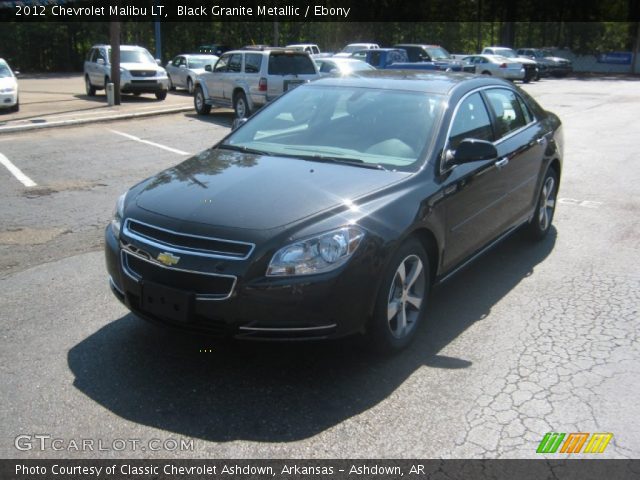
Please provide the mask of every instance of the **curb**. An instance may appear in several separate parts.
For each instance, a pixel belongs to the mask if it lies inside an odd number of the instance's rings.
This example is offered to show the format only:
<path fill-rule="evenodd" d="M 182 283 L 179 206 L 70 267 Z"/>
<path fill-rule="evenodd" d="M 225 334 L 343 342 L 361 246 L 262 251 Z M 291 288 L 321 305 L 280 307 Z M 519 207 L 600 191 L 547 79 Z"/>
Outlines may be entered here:
<path fill-rule="evenodd" d="M 183 112 L 193 110 L 193 106 L 185 107 L 173 107 L 161 110 L 156 110 L 144 112 L 136 112 L 119 114 L 93 118 L 61 120 L 52 122 L 33 124 L 0 126 L 0 134 L 4 132 L 16 132 L 40 129 L 80 125 L 84 124 L 104 122 L 165 114 Z"/>

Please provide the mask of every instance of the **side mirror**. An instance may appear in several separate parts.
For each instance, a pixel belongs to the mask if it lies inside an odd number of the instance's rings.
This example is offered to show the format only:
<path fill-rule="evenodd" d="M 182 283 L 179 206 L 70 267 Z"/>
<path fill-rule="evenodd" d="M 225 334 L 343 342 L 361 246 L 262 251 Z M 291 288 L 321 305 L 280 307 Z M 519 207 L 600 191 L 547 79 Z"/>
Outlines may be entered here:
<path fill-rule="evenodd" d="M 498 157 L 498 152 L 494 145 L 490 142 L 482 140 L 467 138 L 462 141 L 454 152 L 448 151 L 447 154 L 447 159 L 449 164 L 462 164 L 476 161 L 493 159 Z"/>
<path fill-rule="evenodd" d="M 208 72 L 212 72 L 213 68 L 211 64 L 207 64 L 204 69 Z"/>
<path fill-rule="evenodd" d="M 16 77 L 20 75 L 20 71 L 16 70 L 13 71 L 15 77 L 16 75 Z"/>
<path fill-rule="evenodd" d="M 178 67 L 182 69 L 186 69 L 187 67 L 186 65 L 182 64 Z"/>
<path fill-rule="evenodd" d="M 339 69 L 335 68 L 334 68 L 329 71 L 330 74 L 336 75 L 340 73 Z"/>
<path fill-rule="evenodd" d="M 99 65 L 105 65 L 105 60 L 101 58 L 98 58 L 96 62 Z"/>
<path fill-rule="evenodd" d="M 162 65 L 161 60 L 162 59 L 155 59 L 156 62 L 158 66 L 161 66 Z"/>
<path fill-rule="evenodd" d="M 247 122 L 248 119 L 246 118 L 235 118 L 232 124 L 231 130 L 234 131 L 236 130 Z"/>

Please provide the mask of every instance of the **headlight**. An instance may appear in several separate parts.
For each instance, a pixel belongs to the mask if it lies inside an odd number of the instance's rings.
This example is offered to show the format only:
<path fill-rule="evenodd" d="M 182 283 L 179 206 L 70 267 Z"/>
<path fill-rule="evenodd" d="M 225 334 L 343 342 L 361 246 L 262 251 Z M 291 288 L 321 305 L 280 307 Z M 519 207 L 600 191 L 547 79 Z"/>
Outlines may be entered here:
<path fill-rule="evenodd" d="M 123 216 L 125 198 L 127 193 L 124 193 L 118 198 L 115 209 L 112 221 L 111 222 L 111 228 L 113 233 L 116 238 L 119 238 Z"/>
<path fill-rule="evenodd" d="M 333 270 L 344 264 L 355 252 L 364 236 L 364 232 L 359 226 L 347 226 L 290 244 L 275 253 L 267 269 L 266 276 L 291 276 L 315 274 Z"/>
<path fill-rule="evenodd" d="M 15 92 L 16 88 L 17 87 L 5 87 L 7 88 L 0 89 L 0 93 L 11 93 Z"/>

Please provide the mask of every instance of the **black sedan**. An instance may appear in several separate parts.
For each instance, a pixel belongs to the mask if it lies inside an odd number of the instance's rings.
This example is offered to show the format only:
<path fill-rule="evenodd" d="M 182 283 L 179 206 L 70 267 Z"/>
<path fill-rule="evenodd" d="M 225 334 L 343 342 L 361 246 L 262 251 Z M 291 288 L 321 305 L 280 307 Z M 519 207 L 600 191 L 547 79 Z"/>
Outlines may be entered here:
<path fill-rule="evenodd" d="M 507 81 L 456 74 L 379 71 L 363 73 L 360 78 L 328 78 L 297 87 L 254 115 L 215 146 L 136 185 L 118 200 L 114 219 L 106 230 L 106 260 L 112 292 L 135 314 L 145 319 L 208 333 L 255 339 L 316 339 L 363 333 L 378 350 L 393 351 L 408 345 L 428 311 L 428 291 L 519 227 L 540 240 L 550 230 L 562 167 L 562 131 L 560 119 L 540 107 L 529 95 Z"/>

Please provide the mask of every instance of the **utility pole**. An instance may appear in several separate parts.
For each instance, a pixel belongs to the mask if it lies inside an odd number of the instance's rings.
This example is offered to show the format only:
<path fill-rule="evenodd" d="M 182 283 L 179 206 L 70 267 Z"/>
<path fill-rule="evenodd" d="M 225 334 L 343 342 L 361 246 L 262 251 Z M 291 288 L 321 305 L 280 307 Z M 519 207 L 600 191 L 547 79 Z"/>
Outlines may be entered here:
<path fill-rule="evenodd" d="M 162 60 L 162 50 L 161 29 L 160 18 L 158 14 L 154 22 L 155 42 L 155 48 L 156 46 L 155 52 L 156 54 L 154 58 Z M 158 0 L 154 0 L 154 6 L 157 6 Z M 156 11 L 160 11 L 156 8 L 155 9 Z"/>
<path fill-rule="evenodd" d="M 119 21 L 111 21 L 110 24 L 111 64 L 111 75 L 110 77 L 111 81 L 114 85 L 114 105 L 121 105 L 120 79 L 120 39 L 121 25 Z"/>
<path fill-rule="evenodd" d="M 279 47 L 279 22 L 274 20 L 273 25 L 273 46 L 277 47 L 278 45 Z"/>

